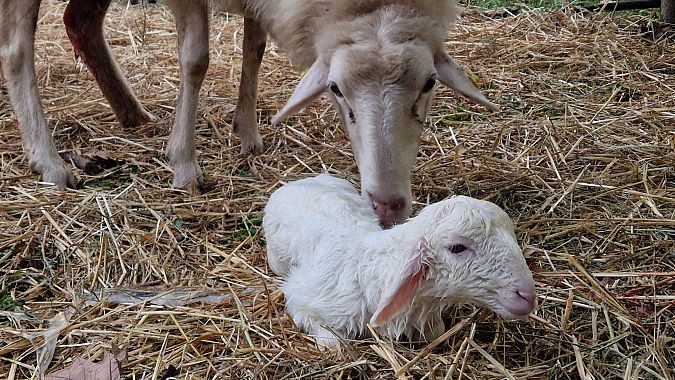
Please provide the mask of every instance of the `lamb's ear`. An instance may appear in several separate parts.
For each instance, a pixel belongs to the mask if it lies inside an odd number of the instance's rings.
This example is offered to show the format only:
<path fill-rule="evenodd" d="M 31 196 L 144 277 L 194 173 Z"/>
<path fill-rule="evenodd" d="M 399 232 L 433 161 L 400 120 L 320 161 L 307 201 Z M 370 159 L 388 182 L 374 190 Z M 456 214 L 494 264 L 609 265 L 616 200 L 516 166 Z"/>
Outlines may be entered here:
<path fill-rule="evenodd" d="M 319 57 L 301 79 L 298 85 L 290 98 L 279 112 L 272 118 L 272 123 L 276 124 L 300 111 L 320 95 L 327 87 L 327 80 L 329 71 L 329 67 Z"/>
<path fill-rule="evenodd" d="M 444 84 L 465 97 L 476 103 L 484 106 L 494 111 L 499 111 L 499 106 L 489 101 L 473 83 L 468 77 L 462 68 L 445 52 L 441 52 L 435 55 L 435 67 L 437 71 L 437 78 Z"/>
<path fill-rule="evenodd" d="M 426 242 L 423 238 L 415 247 L 408 252 L 408 259 L 398 276 L 393 287 L 386 289 L 381 300 L 377 310 L 370 320 L 370 324 L 374 327 L 380 326 L 393 318 L 401 312 L 412 303 L 413 298 L 421 282 L 425 277 L 428 268 L 424 262 L 424 258 L 427 256 L 429 249 Z"/>

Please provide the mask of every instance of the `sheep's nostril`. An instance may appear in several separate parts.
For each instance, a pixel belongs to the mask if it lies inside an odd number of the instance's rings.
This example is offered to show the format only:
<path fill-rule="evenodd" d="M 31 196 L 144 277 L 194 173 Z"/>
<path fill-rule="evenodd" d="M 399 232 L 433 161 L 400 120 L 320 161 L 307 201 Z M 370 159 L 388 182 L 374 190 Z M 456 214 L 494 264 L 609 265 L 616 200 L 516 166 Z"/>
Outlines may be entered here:
<path fill-rule="evenodd" d="M 370 192 L 366 192 L 368 202 L 377 215 L 383 227 L 388 228 L 401 221 L 408 216 L 404 214 L 408 204 L 404 197 L 390 197 L 382 199 L 375 196 Z"/>
<path fill-rule="evenodd" d="M 404 198 L 400 197 L 391 202 L 390 209 L 393 211 L 397 212 L 405 208 L 406 204 L 406 200 Z"/>
<path fill-rule="evenodd" d="M 384 201 L 383 201 L 372 196 L 372 194 L 368 193 L 373 209 L 377 210 L 381 210 L 385 209 L 393 212 L 397 212 L 404 209 L 406 205 L 406 200 L 402 197 L 398 197 Z"/>

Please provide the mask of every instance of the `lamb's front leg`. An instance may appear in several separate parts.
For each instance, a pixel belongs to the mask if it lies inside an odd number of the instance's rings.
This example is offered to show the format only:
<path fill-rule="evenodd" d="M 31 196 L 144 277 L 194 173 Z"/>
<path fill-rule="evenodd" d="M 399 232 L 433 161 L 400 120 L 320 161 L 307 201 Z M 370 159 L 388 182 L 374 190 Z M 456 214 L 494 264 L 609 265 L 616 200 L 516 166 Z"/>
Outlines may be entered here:
<path fill-rule="evenodd" d="M 340 313 L 332 308 L 340 306 L 339 304 L 333 305 L 327 301 L 333 294 L 317 293 L 320 281 L 324 281 L 320 273 L 307 272 L 305 268 L 300 269 L 296 267 L 289 274 L 282 288 L 285 298 L 285 308 L 297 327 L 308 333 L 321 345 L 334 348 L 340 344 L 340 338 L 347 339 L 347 330 L 343 328 L 326 327 L 333 324 L 323 318 L 327 315 L 330 317 L 332 313 Z"/>
<path fill-rule="evenodd" d="M 258 79 L 259 69 L 265 49 L 267 36 L 260 23 L 253 19 L 245 18 L 244 23 L 244 34 L 242 68 L 238 99 L 233 121 L 233 130 L 240 136 L 241 142 L 241 154 L 258 154 L 263 152 L 264 146 L 257 125 L 256 106 Z"/>
<path fill-rule="evenodd" d="M 173 187 L 186 189 L 194 193 L 200 191 L 203 187 L 203 179 L 201 170 L 197 161 L 197 155 L 195 145 L 195 128 L 199 91 L 209 65 L 208 28 L 208 9 L 206 0 L 191 1 L 171 0 L 166 2 L 175 17 L 178 36 L 180 68 L 180 87 L 174 125 L 169 138 L 166 152 L 174 172 Z"/>
<path fill-rule="evenodd" d="M 294 301 L 291 301 L 291 305 L 289 308 L 289 303 L 287 299 L 287 309 L 292 316 L 295 325 L 308 332 L 316 341 L 320 345 L 319 348 L 322 349 L 325 347 L 332 348 L 336 348 L 340 343 L 340 339 L 346 339 L 347 333 L 341 329 L 328 329 L 322 319 L 316 317 L 311 309 L 312 308 L 298 308 L 292 305 Z"/>
<path fill-rule="evenodd" d="M 411 325 L 409 330 L 406 331 L 406 336 L 413 341 L 426 342 L 432 342 L 446 332 L 445 324 L 439 311 L 427 311 L 426 323 L 422 327 L 421 325 L 422 330 L 413 329 Z"/>
<path fill-rule="evenodd" d="M 0 63 L 9 93 L 10 100 L 17 117 L 23 145 L 27 155 L 30 169 L 41 174 L 44 182 L 53 183 L 61 188 L 74 186 L 74 179 L 70 170 L 58 154 L 45 118 L 37 86 L 34 62 L 34 39 L 39 8 L 41 0 L 0 0 Z"/>
<path fill-rule="evenodd" d="M 103 20 L 112 0 L 71 0 L 67 6 L 63 16 L 67 34 L 75 50 L 76 55 L 80 56 L 96 80 L 104 96 L 112 108 L 120 124 L 124 127 L 135 127 L 154 120 L 154 116 L 145 110 L 132 91 L 126 79 L 121 73 L 103 36 Z"/>
<path fill-rule="evenodd" d="M 322 326 L 317 325 L 312 329 L 311 334 L 314 338 L 316 342 L 320 344 L 319 348 L 322 349 L 325 347 L 332 348 L 337 348 L 338 345 L 340 345 L 340 339 L 332 332 L 326 328 Z M 345 334 L 340 334 L 343 339 Z M 318 320 L 316 323 L 319 324 Z"/>

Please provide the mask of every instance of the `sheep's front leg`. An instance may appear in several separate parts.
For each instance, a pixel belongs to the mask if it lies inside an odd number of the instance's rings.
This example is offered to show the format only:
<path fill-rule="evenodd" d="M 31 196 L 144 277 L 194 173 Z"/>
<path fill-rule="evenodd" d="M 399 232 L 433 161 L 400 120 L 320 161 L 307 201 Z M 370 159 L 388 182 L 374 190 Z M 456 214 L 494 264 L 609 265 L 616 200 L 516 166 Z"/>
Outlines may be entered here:
<path fill-rule="evenodd" d="M 76 55 L 80 57 L 95 78 L 104 96 L 112 108 L 120 124 L 124 127 L 135 127 L 156 119 L 145 110 L 132 91 L 126 79 L 121 73 L 103 36 L 103 20 L 112 0 L 71 0 L 67 6 L 63 16 L 67 34 L 75 50 Z"/>
<path fill-rule="evenodd" d="M 238 99 L 233 121 L 233 130 L 240 136 L 241 142 L 241 154 L 258 154 L 263 152 L 264 146 L 257 125 L 256 106 L 258 79 L 259 69 L 265 49 L 267 35 L 258 21 L 249 18 L 245 18 L 244 23 L 244 33 L 243 50 L 242 71 L 240 83 Z"/>
<path fill-rule="evenodd" d="M 192 1 L 170 0 L 167 4 L 175 17 L 178 36 L 180 68 L 180 74 L 181 78 L 175 120 L 167 146 L 167 155 L 174 171 L 173 187 L 186 189 L 194 193 L 200 191 L 203 187 L 203 177 L 197 161 L 197 155 L 195 145 L 195 128 L 199 90 L 201 86 L 209 64 L 208 38 L 208 12 L 206 0 Z"/>
<path fill-rule="evenodd" d="M 10 100 L 17 117 L 23 145 L 27 155 L 30 169 L 42 175 L 42 181 L 53 183 L 61 188 L 74 186 L 74 180 L 71 171 L 59 156 L 48 128 L 38 91 L 34 60 L 34 39 L 39 8 L 41 0 L 0 0 L 0 63 L 9 93 Z"/>

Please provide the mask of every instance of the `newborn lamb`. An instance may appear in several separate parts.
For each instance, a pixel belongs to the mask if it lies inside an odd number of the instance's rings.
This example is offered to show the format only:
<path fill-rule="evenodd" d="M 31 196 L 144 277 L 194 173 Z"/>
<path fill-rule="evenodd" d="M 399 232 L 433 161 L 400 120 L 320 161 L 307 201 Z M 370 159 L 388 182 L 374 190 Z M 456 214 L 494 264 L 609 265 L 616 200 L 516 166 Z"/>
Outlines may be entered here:
<path fill-rule="evenodd" d="M 536 307 L 536 296 L 532 276 L 516 240 L 513 224 L 507 214 L 493 203 L 464 196 L 456 196 L 426 207 L 415 217 L 388 230 L 382 230 L 374 211 L 365 205 L 358 193 L 347 181 L 324 174 L 317 177 L 289 183 L 272 194 L 266 207 L 263 225 L 267 242 L 268 261 L 271 269 L 285 280 L 282 288 L 286 298 L 286 308 L 297 326 L 313 335 L 319 342 L 334 347 L 340 338 L 353 338 L 365 334 L 368 322 L 383 336 L 394 338 L 404 335 L 412 339 L 433 340 L 446 331 L 441 315 L 453 303 L 472 303 L 486 306 L 506 318 L 526 317 Z"/>

